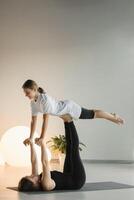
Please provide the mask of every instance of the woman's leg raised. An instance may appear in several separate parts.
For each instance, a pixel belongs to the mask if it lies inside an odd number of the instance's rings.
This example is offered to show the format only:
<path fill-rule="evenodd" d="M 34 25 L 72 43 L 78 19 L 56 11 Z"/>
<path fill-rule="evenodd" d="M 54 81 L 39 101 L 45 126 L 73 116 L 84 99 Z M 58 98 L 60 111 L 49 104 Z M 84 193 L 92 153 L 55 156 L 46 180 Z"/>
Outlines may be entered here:
<path fill-rule="evenodd" d="M 71 131 L 70 133 L 71 129 L 68 127 L 70 126 L 68 122 L 66 120 L 66 122 L 64 121 L 65 132 L 66 142 L 66 154 L 63 168 L 63 172 L 62 172 L 55 170 L 51 171 L 51 176 L 54 180 L 56 184 L 56 188 L 55 186 L 54 190 L 67 189 L 74 189 L 73 174 L 73 165 L 72 161 L 73 163 L 72 152 L 72 142 Z"/>
<path fill-rule="evenodd" d="M 69 123 L 64 121 L 65 132 L 66 146 L 66 153 L 63 169 L 63 173 L 68 173 L 72 172 L 73 169 L 71 168 L 73 167 L 72 164 L 72 148 L 71 133 L 69 127 Z"/>
<path fill-rule="evenodd" d="M 86 180 L 86 176 L 85 169 L 80 156 L 79 147 L 79 139 L 76 128 L 73 121 L 72 121 L 68 123 L 69 125 L 69 127 L 71 135 L 71 140 L 72 144 L 71 155 L 72 156 L 71 161 L 71 165 L 70 170 L 73 180 L 74 185 L 73 186 L 74 189 L 80 189 L 84 184 Z"/>

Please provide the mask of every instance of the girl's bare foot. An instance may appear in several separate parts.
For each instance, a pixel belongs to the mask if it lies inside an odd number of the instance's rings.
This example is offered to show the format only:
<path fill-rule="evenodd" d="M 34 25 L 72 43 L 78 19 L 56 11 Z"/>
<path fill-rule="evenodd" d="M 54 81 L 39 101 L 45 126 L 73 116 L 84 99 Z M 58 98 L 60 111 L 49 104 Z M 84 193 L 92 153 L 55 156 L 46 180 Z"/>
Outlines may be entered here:
<path fill-rule="evenodd" d="M 114 122 L 120 125 L 125 123 L 125 122 L 120 116 L 115 113 L 111 113 L 114 117 Z"/>

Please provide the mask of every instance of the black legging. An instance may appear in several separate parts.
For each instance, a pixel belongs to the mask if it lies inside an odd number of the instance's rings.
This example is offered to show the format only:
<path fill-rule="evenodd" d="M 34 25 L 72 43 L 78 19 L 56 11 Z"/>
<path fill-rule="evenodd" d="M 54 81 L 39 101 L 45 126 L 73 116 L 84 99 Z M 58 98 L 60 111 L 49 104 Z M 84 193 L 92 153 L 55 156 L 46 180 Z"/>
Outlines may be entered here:
<path fill-rule="evenodd" d="M 86 180 L 86 175 L 84 167 L 82 161 L 80 157 L 79 150 L 79 138 L 73 121 L 69 122 L 64 122 L 65 131 L 66 143 L 66 155 L 63 170 L 63 172 L 62 172 L 55 170 L 51 171 L 51 178 L 55 181 L 56 185 L 56 187 L 52 190 L 71 189 L 80 189 L 84 184 Z"/>

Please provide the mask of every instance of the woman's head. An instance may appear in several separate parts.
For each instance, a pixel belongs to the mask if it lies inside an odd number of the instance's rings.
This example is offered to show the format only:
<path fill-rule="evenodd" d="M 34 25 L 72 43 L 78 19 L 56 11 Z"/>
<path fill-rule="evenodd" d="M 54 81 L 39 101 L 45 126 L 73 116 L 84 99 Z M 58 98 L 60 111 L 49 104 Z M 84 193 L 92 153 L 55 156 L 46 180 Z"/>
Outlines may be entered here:
<path fill-rule="evenodd" d="M 18 186 L 18 190 L 21 191 L 37 191 L 41 190 L 40 177 L 39 175 L 35 176 L 26 176 L 22 178 L 21 179 L 19 182 Z"/>
<path fill-rule="evenodd" d="M 33 80 L 29 79 L 27 80 L 26 80 L 22 86 L 22 87 L 24 90 L 25 95 L 29 97 L 31 99 L 32 99 L 36 96 L 38 92 L 41 93 L 45 93 L 44 89 L 38 86 L 38 84 Z"/>

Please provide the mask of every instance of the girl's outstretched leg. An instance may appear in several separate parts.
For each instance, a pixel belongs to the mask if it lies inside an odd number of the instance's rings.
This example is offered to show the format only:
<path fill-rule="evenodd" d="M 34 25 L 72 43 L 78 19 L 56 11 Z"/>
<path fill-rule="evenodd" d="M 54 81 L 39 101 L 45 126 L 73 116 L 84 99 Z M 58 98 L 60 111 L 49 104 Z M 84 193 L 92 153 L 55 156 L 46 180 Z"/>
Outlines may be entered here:
<path fill-rule="evenodd" d="M 115 113 L 111 113 L 101 110 L 94 110 L 95 114 L 94 118 L 103 118 L 107 120 L 109 120 L 115 123 L 121 125 L 119 124 L 124 124 L 125 120 L 124 122 L 124 118 L 123 120 L 120 116 Z"/>
<path fill-rule="evenodd" d="M 79 119 L 87 119 L 102 118 L 108 120 L 120 125 L 120 124 L 124 124 L 125 121 L 120 116 L 115 113 L 111 113 L 98 109 L 89 109 L 82 107 L 81 113 Z"/>

